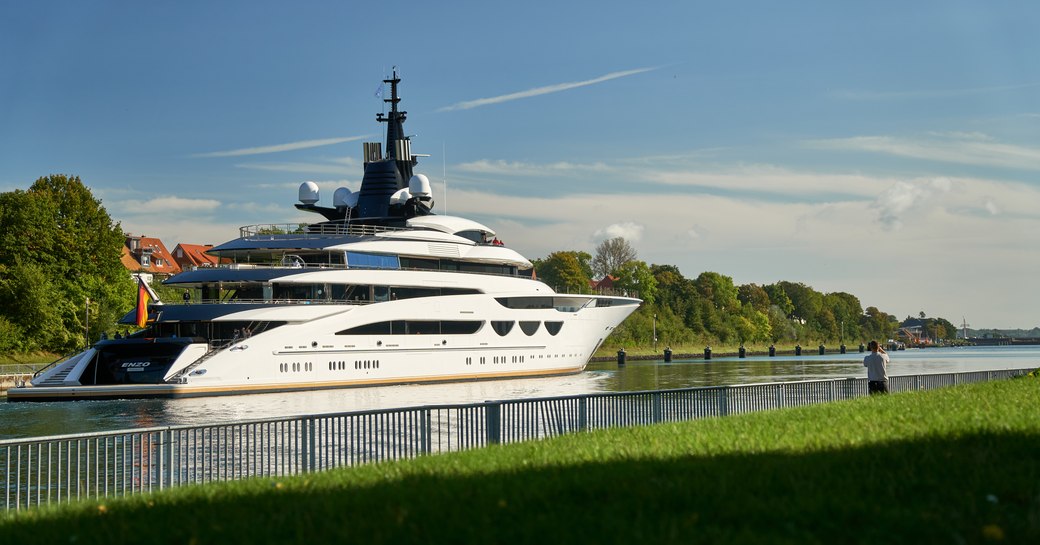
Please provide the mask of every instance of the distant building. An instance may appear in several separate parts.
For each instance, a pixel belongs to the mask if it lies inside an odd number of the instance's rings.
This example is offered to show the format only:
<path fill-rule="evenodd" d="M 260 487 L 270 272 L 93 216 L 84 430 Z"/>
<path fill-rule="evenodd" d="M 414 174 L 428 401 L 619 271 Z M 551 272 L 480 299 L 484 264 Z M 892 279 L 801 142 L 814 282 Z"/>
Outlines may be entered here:
<path fill-rule="evenodd" d="M 614 284 L 620 278 L 606 274 L 601 280 L 590 280 L 590 287 L 593 291 L 595 293 L 603 295 L 614 295 L 615 291 Z"/>
<path fill-rule="evenodd" d="M 205 253 L 214 246 L 208 245 L 186 244 L 182 243 L 177 245 L 173 251 L 173 258 L 182 270 L 191 270 L 197 268 L 213 267 L 218 265 L 221 261 L 215 256 Z M 225 258 L 224 262 L 229 261 Z"/>
<path fill-rule="evenodd" d="M 181 267 L 173 258 L 160 239 L 140 236 L 128 235 L 125 240 L 121 260 L 125 268 L 136 275 L 138 274 L 168 277 L 181 272 Z"/>

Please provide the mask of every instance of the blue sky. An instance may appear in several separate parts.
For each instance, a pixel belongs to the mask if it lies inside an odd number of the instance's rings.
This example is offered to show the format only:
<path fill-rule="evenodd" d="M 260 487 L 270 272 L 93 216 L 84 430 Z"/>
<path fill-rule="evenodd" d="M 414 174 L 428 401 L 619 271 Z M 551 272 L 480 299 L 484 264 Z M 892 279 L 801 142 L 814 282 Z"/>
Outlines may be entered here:
<path fill-rule="evenodd" d="M 738 283 L 804 282 L 821 291 L 847 291 L 897 317 L 924 312 L 977 327 L 1034 327 L 1040 324 L 1040 62 L 1040 5 L 1030 2 L 527 2 L 516 4 L 484 2 L 45 2 L 0 5 L 0 191 L 28 188 L 37 177 L 53 173 L 78 174 L 126 230 L 176 243 L 218 243 L 235 236 L 240 225 L 313 219 L 293 208 L 301 181 L 318 181 L 327 203 L 336 187 L 359 187 L 362 140 L 382 141 L 378 82 L 397 65 L 413 152 L 431 154 L 417 168 L 432 178 L 439 212 L 472 217 L 493 227 L 504 241 L 532 259 L 563 249 L 591 251 L 605 237 L 624 235 L 647 263 L 675 264 L 690 278 L 710 269 L 731 276 Z"/>

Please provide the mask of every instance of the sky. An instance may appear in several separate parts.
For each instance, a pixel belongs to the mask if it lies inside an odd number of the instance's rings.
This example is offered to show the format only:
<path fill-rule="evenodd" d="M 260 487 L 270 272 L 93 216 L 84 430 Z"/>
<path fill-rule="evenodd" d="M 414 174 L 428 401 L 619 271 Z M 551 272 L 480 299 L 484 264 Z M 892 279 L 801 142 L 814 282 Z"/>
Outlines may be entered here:
<path fill-rule="evenodd" d="M 378 85 L 396 66 L 413 154 L 427 154 L 416 169 L 432 179 L 437 213 L 469 217 L 492 227 L 506 244 L 533 260 L 563 249 L 591 252 L 604 239 L 623 235 L 646 263 L 676 265 L 689 279 L 710 270 L 732 277 L 735 283 L 802 282 L 821 292 L 845 292 L 900 318 L 922 312 L 975 328 L 1032 328 L 1040 324 L 1040 31 L 1040 3 L 933 1 L 793 2 L 556 2 L 200 2 L 0 2 L 0 191 L 26 190 L 41 175 L 78 175 L 128 233 L 160 237 L 171 250 L 178 243 L 216 244 L 237 237 L 240 225 L 320 220 L 294 208 L 302 181 L 315 181 L 327 206 L 336 187 L 359 188 L 362 174 L 362 141 L 384 141 Z"/>

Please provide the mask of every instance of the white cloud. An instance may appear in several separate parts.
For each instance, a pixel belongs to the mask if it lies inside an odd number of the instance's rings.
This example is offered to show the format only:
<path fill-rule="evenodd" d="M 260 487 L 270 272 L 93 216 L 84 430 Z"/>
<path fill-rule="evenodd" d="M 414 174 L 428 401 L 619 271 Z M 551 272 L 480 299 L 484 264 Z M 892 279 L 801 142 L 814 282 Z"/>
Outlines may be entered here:
<path fill-rule="evenodd" d="M 539 87 L 518 92 L 492 97 L 459 102 L 451 105 L 439 108 L 437 112 L 442 112 L 458 110 L 465 110 L 483 106 L 502 103 L 510 101 L 564 91 L 576 88 L 592 85 L 619 78 L 642 73 L 658 69 L 660 67 L 648 67 L 631 70 L 614 72 L 588 80 L 563 83 Z"/>
<path fill-rule="evenodd" d="M 1001 213 L 1001 209 L 993 200 L 987 199 L 984 204 L 985 209 L 992 215 L 997 215 Z"/>
<path fill-rule="evenodd" d="M 289 162 L 282 163 L 246 163 L 236 164 L 235 167 L 240 168 L 265 171 L 284 172 L 304 174 L 315 174 L 356 175 L 358 171 L 350 165 L 341 164 L 319 163 Z"/>
<path fill-rule="evenodd" d="M 276 153 L 331 145 L 360 140 L 371 137 L 371 135 L 362 135 L 360 136 L 341 137 L 300 141 L 281 144 L 221 151 L 199 153 L 191 155 L 191 157 L 203 158 L 222 157 L 232 157 Z"/>
<path fill-rule="evenodd" d="M 871 152 L 936 161 L 963 164 L 1032 170 L 1040 170 L 1040 148 L 1035 148 L 999 143 L 987 138 L 967 138 L 961 137 L 944 139 L 913 139 L 885 136 L 865 136 L 824 140 L 805 141 L 805 145 L 819 149 L 824 149 Z"/>
<path fill-rule="evenodd" d="M 884 228 L 898 230 L 904 225 L 901 219 L 906 213 L 929 204 L 941 194 L 949 191 L 951 186 L 950 180 L 945 178 L 938 178 L 914 183 L 901 181 L 896 183 L 881 194 L 875 202 L 877 213 L 877 218 Z"/>
<path fill-rule="evenodd" d="M 615 169 L 602 162 L 585 164 L 562 162 L 540 164 L 482 159 L 473 162 L 461 163 L 453 168 L 464 172 L 480 174 L 520 176 L 546 176 L 570 173 L 582 174 L 590 172 L 609 172 Z"/>
<path fill-rule="evenodd" d="M 604 228 L 597 230 L 593 235 L 593 240 L 601 241 L 618 237 L 622 237 L 631 243 L 639 241 L 642 237 L 644 226 L 635 222 L 630 221 L 612 224 Z"/>
<path fill-rule="evenodd" d="M 128 213 L 133 214 L 179 213 L 210 212 L 221 205 L 220 201 L 209 199 L 192 199 L 173 196 L 164 196 L 145 200 L 128 200 L 115 203 L 115 206 Z"/>
<path fill-rule="evenodd" d="M 686 168 L 633 172 L 645 181 L 669 185 L 719 189 L 729 191 L 750 191 L 789 195 L 827 195 L 840 194 L 854 196 L 872 196 L 876 194 L 878 185 L 892 183 L 895 179 L 881 178 L 858 174 L 832 173 L 793 170 L 772 165 L 739 165 L 696 170 Z"/>

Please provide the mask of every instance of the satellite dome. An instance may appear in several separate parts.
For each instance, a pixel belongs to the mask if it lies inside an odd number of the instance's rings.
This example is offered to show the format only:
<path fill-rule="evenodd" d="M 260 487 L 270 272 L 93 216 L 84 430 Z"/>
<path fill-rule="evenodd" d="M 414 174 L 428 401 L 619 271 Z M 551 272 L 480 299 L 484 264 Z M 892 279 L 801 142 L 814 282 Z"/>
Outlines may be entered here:
<path fill-rule="evenodd" d="M 336 208 L 349 206 L 348 201 L 350 200 L 351 190 L 345 187 L 340 187 L 335 190 L 333 198 L 333 203 Z"/>
<path fill-rule="evenodd" d="M 432 192 L 430 181 L 424 174 L 414 174 L 409 181 L 409 190 L 412 195 L 423 197 L 431 196 Z"/>
<path fill-rule="evenodd" d="M 319 189 L 317 184 L 312 181 L 307 181 L 302 183 L 299 189 L 299 200 L 305 204 L 316 204 L 319 200 Z"/>
<path fill-rule="evenodd" d="M 411 195 L 408 188 L 403 188 L 396 191 L 390 198 L 390 204 L 403 204 L 407 202 L 411 197 Z"/>

